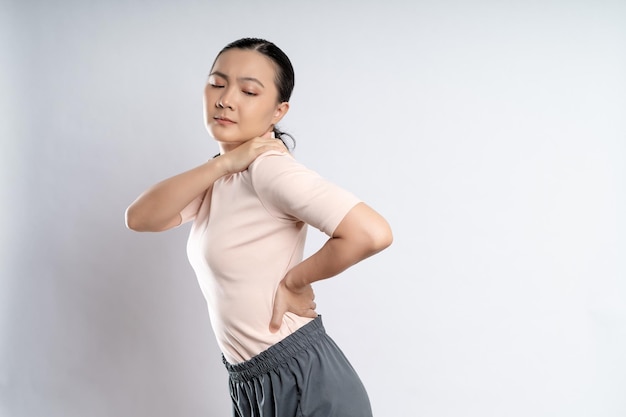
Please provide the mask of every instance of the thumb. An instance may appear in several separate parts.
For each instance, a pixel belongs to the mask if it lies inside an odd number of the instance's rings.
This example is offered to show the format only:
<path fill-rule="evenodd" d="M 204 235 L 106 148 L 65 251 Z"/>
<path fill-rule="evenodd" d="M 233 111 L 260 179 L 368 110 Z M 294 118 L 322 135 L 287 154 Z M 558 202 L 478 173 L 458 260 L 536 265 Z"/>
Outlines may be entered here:
<path fill-rule="evenodd" d="M 271 319 L 269 328 L 271 333 L 276 333 L 280 328 L 282 324 L 282 321 L 285 311 L 284 311 L 276 306 L 274 306 L 272 318 Z"/>

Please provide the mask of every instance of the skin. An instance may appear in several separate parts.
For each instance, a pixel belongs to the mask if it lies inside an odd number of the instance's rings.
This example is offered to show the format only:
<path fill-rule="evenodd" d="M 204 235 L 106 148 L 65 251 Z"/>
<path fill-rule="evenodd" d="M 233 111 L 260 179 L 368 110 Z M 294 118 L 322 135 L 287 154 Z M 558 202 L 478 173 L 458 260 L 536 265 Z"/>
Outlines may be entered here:
<path fill-rule="evenodd" d="M 253 50 L 230 49 L 222 53 L 215 62 L 204 90 L 204 112 L 206 129 L 219 145 L 221 156 L 210 160 L 197 167 L 155 184 L 139 196 L 126 210 L 126 227 L 136 231 L 163 231 L 178 226 L 181 222 L 180 212 L 194 199 L 205 192 L 215 181 L 223 176 L 243 171 L 261 154 L 270 150 L 287 151 L 282 142 L 271 137 L 272 127 L 281 120 L 289 110 L 289 102 L 278 102 L 278 90 L 275 84 L 276 67 L 270 59 Z M 284 314 L 288 311 L 300 316 L 313 318 L 317 316 L 312 283 L 334 276 L 351 266 L 389 246 L 393 239 L 390 227 L 383 217 L 364 203 L 359 203 L 347 213 L 331 237 L 318 251 L 290 270 L 280 282 L 276 291 L 271 321 L 269 325 L 270 331 L 275 332 L 280 328 Z"/>

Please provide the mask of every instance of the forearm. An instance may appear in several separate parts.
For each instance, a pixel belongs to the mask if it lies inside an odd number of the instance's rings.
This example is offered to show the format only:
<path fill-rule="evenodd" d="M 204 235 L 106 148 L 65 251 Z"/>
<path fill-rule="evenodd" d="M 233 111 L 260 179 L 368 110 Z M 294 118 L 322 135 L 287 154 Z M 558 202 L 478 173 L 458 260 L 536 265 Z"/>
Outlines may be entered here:
<path fill-rule="evenodd" d="M 318 251 L 289 271 L 286 277 L 286 284 L 288 288 L 295 289 L 300 288 L 312 283 L 335 276 L 348 268 L 375 253 L 368 253 L 353 245 L 345 239 L 339 238 L 330 238 Z"/>
<path fill-rule="evenodd" d="M 335 276 L 351 266 L 385 249 L 392 243 L 393 237 L 388 223 L 377 213 L 365 204 L 360 203 L 351 210 L 337 228 L 333 237 L 328 240 L 318 251 L 289 271 L 285 278 L 287 287 L 294 289 L 301 288 L 314 282 Z"/>
<path fill-rule="evenodd" d="M 189 204 L 192 200 L 200 195 L 218 179 L 227 173 L 218 157 L 190 170 L 160 182 L 151 187 L 139 196 L 126 210 L 126 224 L 130 229 L 138 231 L 161 231 L 177 226 L 180 222 L 179 214 L 183 208 Z"/>

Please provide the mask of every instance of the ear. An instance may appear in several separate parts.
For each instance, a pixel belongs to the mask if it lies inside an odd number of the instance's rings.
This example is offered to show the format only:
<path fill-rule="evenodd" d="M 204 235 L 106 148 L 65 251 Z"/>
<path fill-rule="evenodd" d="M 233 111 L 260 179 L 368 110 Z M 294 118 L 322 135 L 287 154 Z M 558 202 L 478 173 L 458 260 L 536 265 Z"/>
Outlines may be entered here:
<path fill-rule="evenodd" d="M 272 120 L 272 124 L 276 124 L 285 116 L 289 109 L 289 103 L 287 102 L 282 102 L 276 107 Z"/>

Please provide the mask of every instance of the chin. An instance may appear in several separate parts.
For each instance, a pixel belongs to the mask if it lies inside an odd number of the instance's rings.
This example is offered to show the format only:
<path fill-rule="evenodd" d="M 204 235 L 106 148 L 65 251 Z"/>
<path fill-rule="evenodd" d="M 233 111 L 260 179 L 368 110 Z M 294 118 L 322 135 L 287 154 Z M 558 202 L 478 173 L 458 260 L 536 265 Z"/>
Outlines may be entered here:
<path fill-rule="evenodd" d="M 228 135 L 221 134 L 217 134 L 210 132 L 209 131 L 209 135 L 216 141 L 225 144 L 240 144 L 247 141 L 247 139 L 243 139 L 239 137 L 236 137 Z"/>
<path fill-rule="evenodd" d="M 224 135 L 224 133 L 222 132 L 216 131 L 210 127 L 207 130 L 210 137 L 217 141 L 222 142 L 229 142 L 233 140 L 234 139 L 228 136 L 230 135 Z"/>

